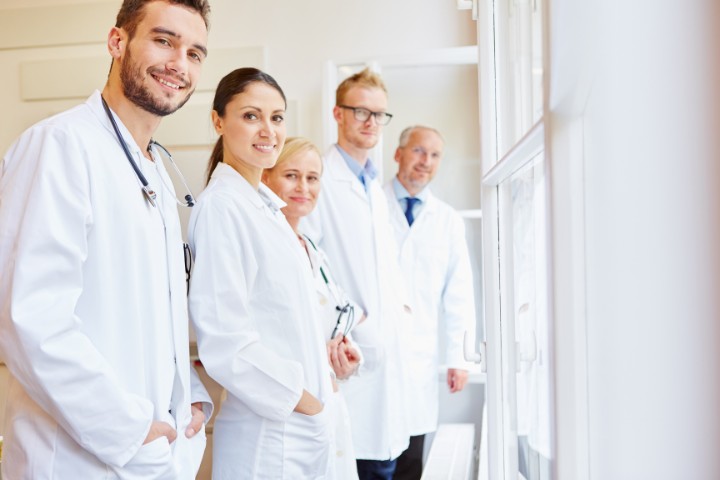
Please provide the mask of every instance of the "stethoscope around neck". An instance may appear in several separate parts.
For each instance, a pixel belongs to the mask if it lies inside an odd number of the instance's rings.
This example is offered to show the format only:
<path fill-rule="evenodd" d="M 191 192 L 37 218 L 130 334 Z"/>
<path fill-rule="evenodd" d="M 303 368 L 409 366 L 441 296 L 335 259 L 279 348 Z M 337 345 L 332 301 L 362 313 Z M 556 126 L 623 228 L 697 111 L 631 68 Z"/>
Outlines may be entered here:
<path fill-rule="evenodd" d="M 153 207 L 157 207 L 157 195 L 155 191 L 149 184 L 146 178 L 134 160 L 113 116 L 107 103 L 101 94 L 101 100 L 105 111 L 112 125 L 113 129 L 124 152 L 134 171 L 142 185 L 141 189 L 145 197 Z M 185 188 L 188 193 L 184 196 L 185 202 L 180 201 L 175 195 L 175 199 L 179 206 L 190 207 L 194 206 L 195 201 L 191 191 L 184 177 L 177 166 L 168 150 L 156 141 L 151 139 L 146 150 L 151 153 L 151 149 L 154 145 L 166 155 Z M 163 181 L 163 185 L 168 191 L 170 189 Z"/>

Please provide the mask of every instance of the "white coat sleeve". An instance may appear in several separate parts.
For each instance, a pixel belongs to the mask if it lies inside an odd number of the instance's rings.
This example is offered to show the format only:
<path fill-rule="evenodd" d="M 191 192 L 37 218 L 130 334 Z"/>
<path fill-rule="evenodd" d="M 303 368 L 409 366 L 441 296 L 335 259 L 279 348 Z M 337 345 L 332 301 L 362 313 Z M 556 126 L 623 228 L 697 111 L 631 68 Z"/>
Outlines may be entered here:
<path fill-rule="evenodd" d="M 442 313 L 444 317 L 446 327 L 445 336 L 446 340 L 447 364 L 449 368 L 468 369 L 468 362 L 464 361 L 463 348 L 463 339 L 466 329 L 470 338 L 475 339 L 475 307 L 473 281 L 471 265 L 465 234 L 465 228 L 462 218 L 455 213 L 451 223 L 452 227 L 449 236 L 451 242 L 445 284 L 442 295 Z"/>
<path fill-rule="evenodd" d="M 0 241 L 0 269 L 3 278 L 0 284 L 0 346 L 10 371 L 34 401 L 44 410 L 81 446 L 107 464 L 121 466 L 128 462 L 143 443 L 153 417 L 153 407 L 150 401 L 125 390 L 112 369 L 81 328 L 85 320 L 76 314 L 76 305 L 83 290 L 83 264 L 89 253 L 87 239 L 93 223 L 93 211 L 90 199 L 91 186 L 82 148 L 76 138 L 50 126 L 34 128 L 22 136 L 7 155 L 0 185 L 0 223 L 2 230 Z"/>
<path fill-rule="evenodd" d="M 202 403 L 202 409 L 205 416 L 205 424 L 209 421 L 212 415 L 214 407 L 212 400 L 193 365 L 191 363 L 190 368 L 190 381 L 191 403 Z"/>
<path fill-rule="evenodd" d="M 217 195 L 203 197 L 194 209 L 190 222 L 189 238 L 195 261 L 189 296 L 190 316 L 197 335 L 199 356 L 209 375 L 258 415 L 273 420 L 284 420 L 294 409 L 301 397 L 304 384 L 304 373 L 302 365 L 263 345 L 254 322 L 263 320 L 251 318 L 249 311 L 249 297 L 258 269 L 250 236 L 259 233 L 241 219 L 232 200 Z"/>

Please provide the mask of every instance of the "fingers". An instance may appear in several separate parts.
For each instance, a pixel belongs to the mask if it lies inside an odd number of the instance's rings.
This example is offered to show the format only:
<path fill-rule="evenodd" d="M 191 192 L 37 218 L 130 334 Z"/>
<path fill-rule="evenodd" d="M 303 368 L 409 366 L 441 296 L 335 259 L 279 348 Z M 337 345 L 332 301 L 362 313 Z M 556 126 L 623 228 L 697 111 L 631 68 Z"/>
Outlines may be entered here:
<path fill-rule="evenodd" d="M 468 377 L 468 373 L 466 370 L 454 369 L 448 369 L 447 381 L 450 393 L 455 393 L 463 390 L 467 382 Z"/>
<path fill-rule="evenodd" d="M 338 353 L 337 358 L 338 356 L 338 362 L 341 368 L 344 372 L 349 369 L 349 363 L 347 355 L 347 352 L 345 348 L 338 348 Z"/>
<path fill-rule="evenodd" d="M 202 405 L 199 401 L 191 405 L 192 416 L 191 421 L 189 425 L 186 430 L 185 434 L 187 438 L 191 438 L 198 433 L 203 426 L 205 419 L 205 415 L 202 409 Z"/>
<path fill-rule="evenodd" d="M 345 348 L 345 352 L 348 359 L 351 363 L 358 363 L 360 359 L 360 356 L 357 350 L 349 346 Z"/>
<path fill-rule="evenodd" d="M 338 360 L 338 351 L 337 344 L 332 340 L 327 343 L 329 361 L 331 365 L 336 372 L 337 376 Z"/>
<path fill-rule="evenodd" d="M 351 376 L 357 368 L 360 358 L 356 350 L 346 346 L 341 346 L 338 350 L 338 356 L 339 368 L 336 372 L 337 377 L 341 379 L 345 379 Z"/>
<path fill-rule="evenodd" d="M 173 427 L 166 422 L 158 421 L 153 421 L 151 425 L 150 429 L 143 444 L 146 444 L 151 442 L 164 435 L 168 440 L 169 443 L 173 443 L 177 437 L 177 433 Z"/>

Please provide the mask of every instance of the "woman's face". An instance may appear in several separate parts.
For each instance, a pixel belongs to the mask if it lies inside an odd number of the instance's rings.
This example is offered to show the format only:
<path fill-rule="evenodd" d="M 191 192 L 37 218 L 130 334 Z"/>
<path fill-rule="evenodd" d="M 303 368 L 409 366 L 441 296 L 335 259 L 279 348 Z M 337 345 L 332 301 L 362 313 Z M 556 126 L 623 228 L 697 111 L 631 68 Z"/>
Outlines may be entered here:
<path fill-rule="evenodd" d="M 320 156 L 314 150 L 307 150 L 297 152 L 270 171 L 263 172 L 263 182 L 288 205 L 282 209 L 286 217 L 299 219 L 309 214 L 315 208 L 320 190 L 320 179 L 322 167 Z"/>
<path fill-rule="evenodd" d="M 213 123 L 217 133 L 223 135 L 223 161 L 242 173 L 249 170 L 255 170 L 273 167 L 283 146 L 286 136 L 285 117 L 285 103 L 280 93 L 272 87 L 264 83 L 255 82 L 248 85 L 243 92 L 234 96 L 226 106 L 225 115 L 221 118 L 216 111 L 212 112 Z"/>

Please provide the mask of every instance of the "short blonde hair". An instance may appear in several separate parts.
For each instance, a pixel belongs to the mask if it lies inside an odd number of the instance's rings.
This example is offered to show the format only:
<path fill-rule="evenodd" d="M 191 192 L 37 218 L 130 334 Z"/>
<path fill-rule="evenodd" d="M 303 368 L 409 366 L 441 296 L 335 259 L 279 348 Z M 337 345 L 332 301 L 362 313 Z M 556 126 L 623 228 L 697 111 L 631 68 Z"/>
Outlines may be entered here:
<path fill-rule="evenodd" d="M 290 158 L 299 153 L 310 151 L 315 153 L 322 159 L 322 154 L 316 145 L 308 139 L 303 137 L 288 137 L 286 140 L 282 150 L 274 166 L 265 170 L 269 172 Z M 321 169 L 322 167 L 322 161 L 321 162 Z"/>
<path fill-rule="evenodd" d="M 366 68 L 361 71 L 347 78 L 341 82 L 336 91 L 336 105 L 342 105 L 347 92 L 352 88 L 357 86 L 367 88 L 374 88 L 381 89 L 387 96 L 387 89 L 380 75 L 372 71 L 368 68 Z"/>

